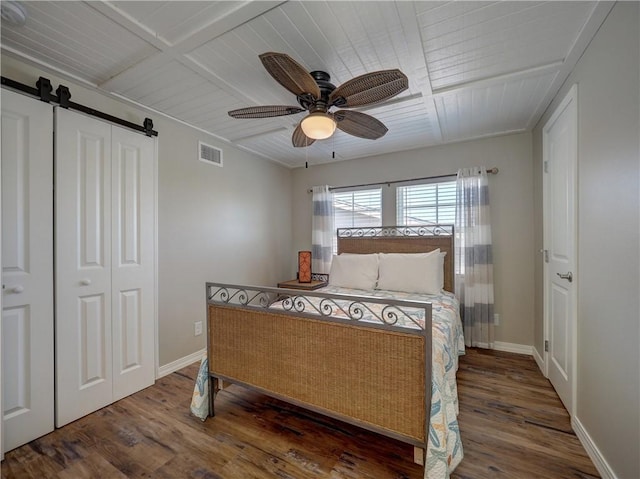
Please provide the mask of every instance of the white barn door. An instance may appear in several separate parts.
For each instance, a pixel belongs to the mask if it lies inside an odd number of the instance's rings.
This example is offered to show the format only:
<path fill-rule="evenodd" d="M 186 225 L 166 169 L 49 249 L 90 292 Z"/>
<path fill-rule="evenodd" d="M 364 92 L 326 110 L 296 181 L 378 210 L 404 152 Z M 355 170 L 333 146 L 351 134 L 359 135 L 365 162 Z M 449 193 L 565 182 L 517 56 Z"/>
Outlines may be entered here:
<path fill-rule="evenodd" d="M 155 376 L 155 222 L 155 197 L 154 186 L 155 148 L 153 139 L 57 107 L 56 115 L 56 423 L 59 427 L 152 384 Z"/>
<path fill-rule="evenodd" d="M 1 163 L 2 194 L 2 374 L 4 451 L 8 451 L 50 432 L 54 427 L 53 271 L 53 152 L 52 141 L 53 117 L 51 105 L 2 89 Z"/>
<path fill-rule="evenodd" d="M 112 402 L 111 247 L 111 126 L 103 122 L 56 107 L 55 203 L 56 213 L 55 239 L 56 249 L 56 426 L 60 427 Z"/>

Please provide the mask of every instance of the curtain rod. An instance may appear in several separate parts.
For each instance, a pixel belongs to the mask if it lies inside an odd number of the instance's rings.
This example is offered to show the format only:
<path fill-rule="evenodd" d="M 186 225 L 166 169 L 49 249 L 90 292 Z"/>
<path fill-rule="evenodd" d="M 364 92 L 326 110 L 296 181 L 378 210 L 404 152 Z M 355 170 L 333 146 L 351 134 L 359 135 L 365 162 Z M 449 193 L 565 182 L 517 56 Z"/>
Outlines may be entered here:
<path fill-rule="evenodd" d="M 328 189 L 331 191 L 342 189 L 352 188 L 356 188 L 370 186 L 375 186 L 388 185 L 388 186 L 392 184 L 413 181 L 428 180 L 446 178 L 458 175 L 455 172 L 454 174 L 442 175 L 399 180 L 377 182 L 354 185 L 331 187 Z M 486 174 L 498 174 L 499 170 L 497 167 L 494 167 L 486 170 Z M 313 191 L 309 188 L 308 193 L 310 193 Z"/>

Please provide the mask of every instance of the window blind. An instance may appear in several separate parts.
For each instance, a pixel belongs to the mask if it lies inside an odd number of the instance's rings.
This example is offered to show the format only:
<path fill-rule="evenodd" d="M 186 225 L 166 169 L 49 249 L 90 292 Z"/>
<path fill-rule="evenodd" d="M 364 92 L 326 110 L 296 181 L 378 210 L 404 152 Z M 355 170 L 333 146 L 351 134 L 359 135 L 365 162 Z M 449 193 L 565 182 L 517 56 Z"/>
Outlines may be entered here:
<path fill-rule="evenodd" d="M 455 220 L 456 198 L 456 181 L 445 181 L 425 184 L 420 184 L 396 187 L 397 195 L 396 201 L 397 209 L 397 224 L 406 226 L 425 224 L 453 224 Z"/>
<path fill-rule="evenodd" d="M 378 226 L 382 226 L 382 190 L 379 188 L 371 189 L 333 192 L 334 215 L 335 229 L 342 228 Z M 337 236 L 334 236 L 334 243 L 333 248 L 334 254 L 337 253 Z"/>

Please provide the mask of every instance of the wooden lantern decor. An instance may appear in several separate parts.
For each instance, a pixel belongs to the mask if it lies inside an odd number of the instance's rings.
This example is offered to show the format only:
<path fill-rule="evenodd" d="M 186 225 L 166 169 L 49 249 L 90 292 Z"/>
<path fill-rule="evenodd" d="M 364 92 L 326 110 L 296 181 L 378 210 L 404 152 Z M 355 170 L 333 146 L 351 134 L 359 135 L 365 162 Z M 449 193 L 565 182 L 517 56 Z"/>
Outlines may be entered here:
<path fill-rule="evenodd" d="M 301 283 L 310 283 L 312 280 L 312 272 L 311 268 L 312 258 L 311 251 L 298 251 L 298 281 Z"/>

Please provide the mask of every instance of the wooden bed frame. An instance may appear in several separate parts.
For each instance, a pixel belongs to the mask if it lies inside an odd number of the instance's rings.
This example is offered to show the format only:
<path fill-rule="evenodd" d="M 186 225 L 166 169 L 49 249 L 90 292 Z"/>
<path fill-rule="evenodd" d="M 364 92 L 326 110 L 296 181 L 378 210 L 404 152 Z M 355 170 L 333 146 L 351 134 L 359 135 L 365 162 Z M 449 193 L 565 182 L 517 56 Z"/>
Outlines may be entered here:
<path fill-rule="evenodd" d="M 271 396 L 414 445 L 414 460 L 423 465 L 427 446 L 431 403 L 431 304 L 411 301 L 393 301 L 361 296 L 332 295 L 320 292 L 206 283 L 208 358 L 210 381 L 210 415 L 214 416 L 214 401 L 223 381 L 249 387 Z M 338 252 L 343 253 L 401 252 L 427 252 L 439 248 L 445 252 L 445 289 L 453 291 L 453 226 L 429 226 L 425 227 L 392 227 L 338 230 Z M 395 319 L 416 308 L 423 308 L 426 328 L 397 327 Z M 362 311 L 369 311 L 376 303 L 385 305 L 376 322 L 360 321 Z M 332 316 L 339 309 L 346 313 L 348 318 Z"/>

